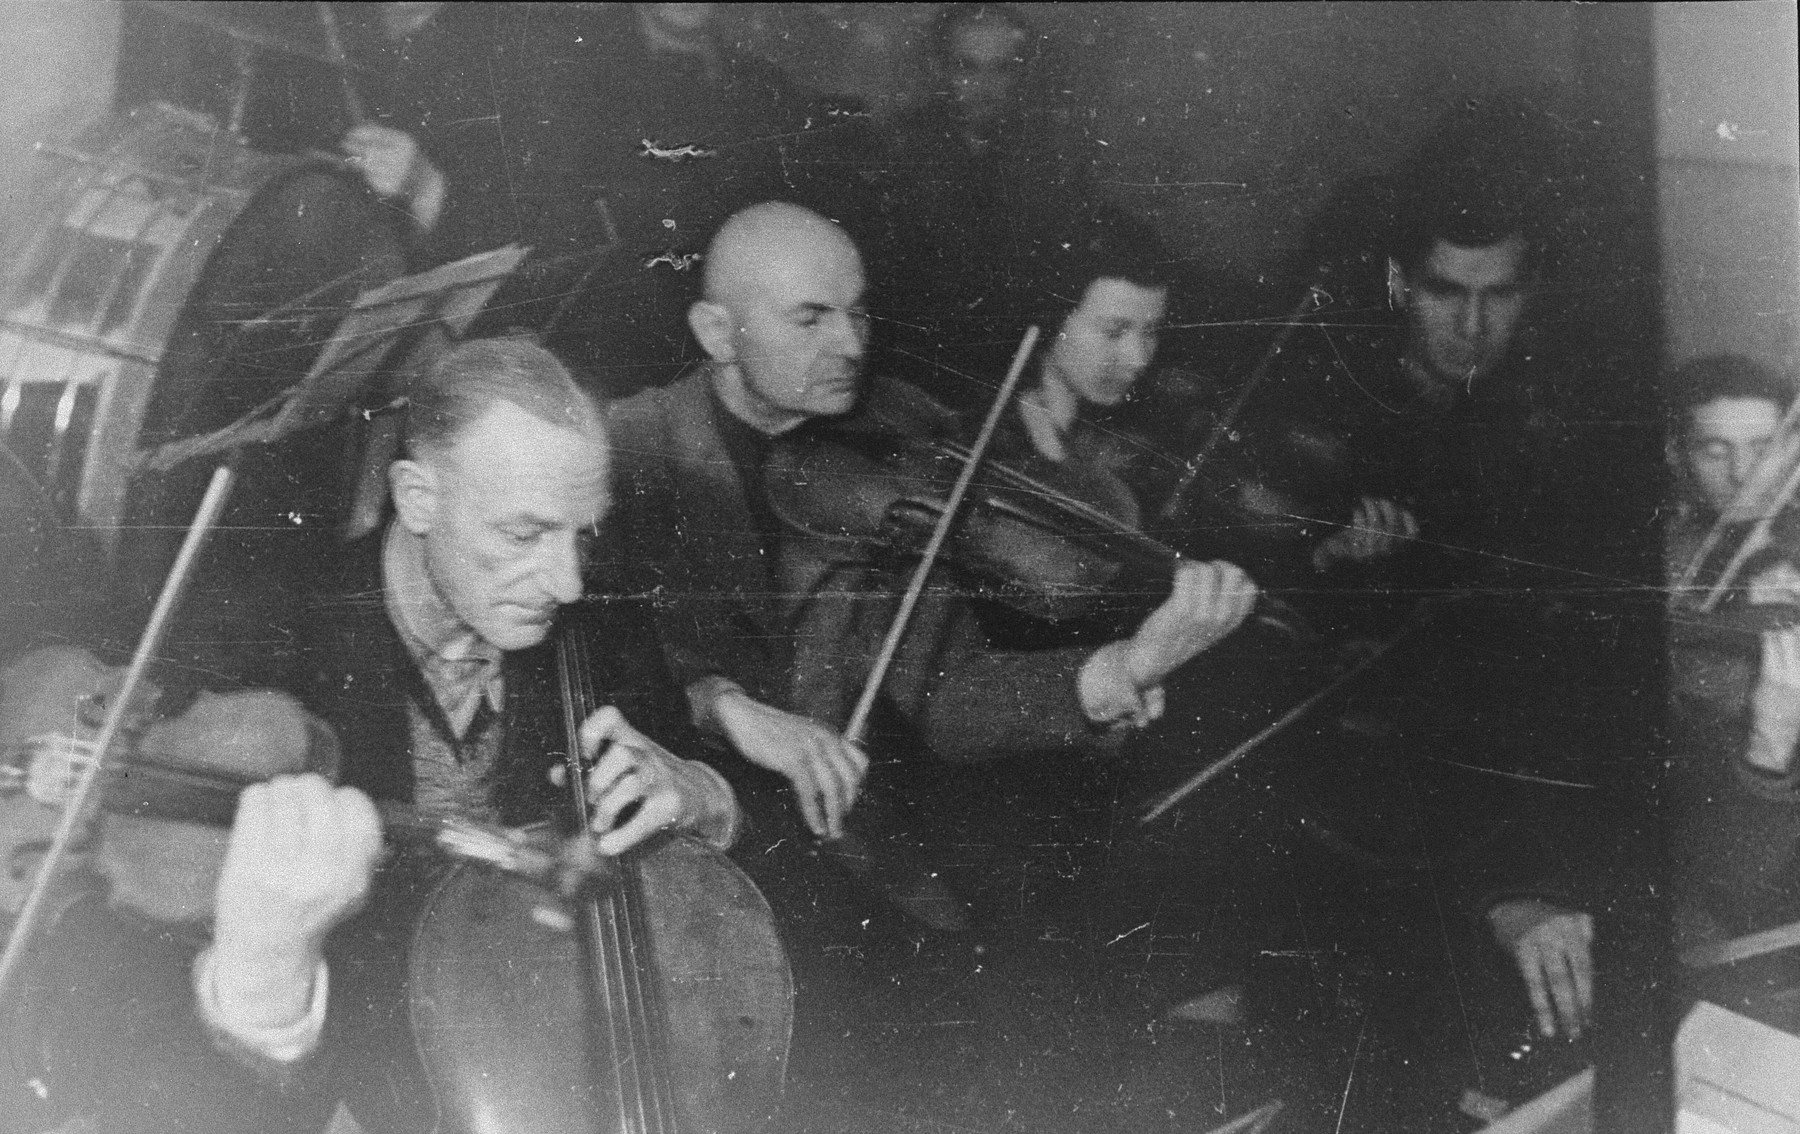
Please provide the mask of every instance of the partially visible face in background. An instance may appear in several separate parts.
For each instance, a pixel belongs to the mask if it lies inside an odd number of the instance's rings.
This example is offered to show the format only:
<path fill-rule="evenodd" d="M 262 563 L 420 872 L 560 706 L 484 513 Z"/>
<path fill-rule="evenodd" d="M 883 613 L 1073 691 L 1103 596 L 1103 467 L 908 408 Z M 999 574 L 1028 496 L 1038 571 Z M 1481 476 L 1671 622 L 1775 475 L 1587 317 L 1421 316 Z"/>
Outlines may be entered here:
<path fill-rule="evenodd" d="M 986 123 L 1002 116 L 1014 99 L 1017 80 L 1025 65 L 1025 51 L 1030 35 L 1022 29 L 992 19 L 962 24 L 951 32 L 945 64 L 951 93 L 968 123 Z"/>

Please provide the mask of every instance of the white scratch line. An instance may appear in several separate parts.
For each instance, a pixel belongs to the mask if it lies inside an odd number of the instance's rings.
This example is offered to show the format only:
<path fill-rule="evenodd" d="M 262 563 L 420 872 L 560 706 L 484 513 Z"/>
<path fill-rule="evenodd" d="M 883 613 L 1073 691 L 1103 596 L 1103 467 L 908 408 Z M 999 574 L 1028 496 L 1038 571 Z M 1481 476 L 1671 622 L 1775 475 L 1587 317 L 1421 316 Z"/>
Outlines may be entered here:
<path fill-rule="evenodd" d="M 673 147 L 661 147 L 650 139 L 643 137 L 640 141 L 643 148 L 639 156 L 678 161 L 691 158 L 698 159 L 715 157 L 717 151 L 705 149 L 697 145 L 689 144 Z"/>
<path fill-rule="evenodd" d="M 1107 943 L 1109 947 L 1114 944 L 1149 926 L 1151 922 L 1146 922 L 1136 927 L 1121 934 Z"/>
<path fill-rule="evenodd" d="M 1369 1015 L 1365 1012 L 1363 1016 L 1343 1094 L 1334 1134 L 1341 1134 L 1342 1126 L 1353 1081 L 1355 1068 L 1365 1036 Z"/>

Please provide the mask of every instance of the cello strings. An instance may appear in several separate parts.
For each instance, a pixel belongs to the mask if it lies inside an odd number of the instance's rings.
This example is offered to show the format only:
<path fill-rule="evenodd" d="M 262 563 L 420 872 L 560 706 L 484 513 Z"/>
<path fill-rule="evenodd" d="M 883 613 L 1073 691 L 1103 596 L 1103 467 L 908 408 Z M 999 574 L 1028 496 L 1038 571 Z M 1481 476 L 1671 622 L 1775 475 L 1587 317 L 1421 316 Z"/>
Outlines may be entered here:
<path fill-rule="evenodd" d="M 667 1077 L 667 1061 L 664 1054 L 661 999 L 649 969 L 654 954 L 649 938 L 650 921 L 645 910 L 639 873 L 624 863 L 616 875 L 609 910 L 615 923 L 613 937 L 619 962 L 617 971 L 623 984 L 630 1048 L 636 1058 L 635 1094 L 645 1130 L 668 1130 L 673 1128 L 672 1094 Z M 600 702 L 586 650 L 576 647 L 577 671 L 581 680 L 583 709 L 592 709 Z M 627 852 L 626 859 L 638 858 L 637 852 Z"/>
<path fill-rule="evenodd" d="M 622 1087 L 620 1099 L 627 1131 L 651 1130 L 647 1111 L 634 992 L 634 976 L 628 929 L 622 925 L 626 911 L 622 909 L 624 878 L 621 870 L 615 870 L 603 900 L 598 894 L 591 900 L 603 931 L 597 942 L 603 948 L 607 962 L 600 976 L 616 989 L 608 1019 L 613 1035 L 613 1053 Z M 585 649 L 572 645 L 580 715 L 584 715 L 594 707 L 595 695 Z"/>
<path fill-rule="evenodd" d="M 644 1112 L 647 1130 L 665 1131 L 674 1127 L 660 1021 L 662 1008 L 656 984 L 647 969 L 653 955 L 648 935 L 650 923 L 644 909 L 640 875 L 635 869 L 622 869 L 616 876 L 612 908 L 620 925 L 616 935 L 621 955 L 620 974 L 628 989 L 626 1001 L 632 1033 L 632 1050 L 639 1059 L 635 1081 L 640 1110 Z M 582 671 L 586 690 L 586 704 L 591 707 L 598 703 L 598 695 L 584 651 Z M 626 853 L 630 859 L 639 857 L 636 851 Z"/>
<path fill-rule="evenodd" d="M 633 1130 L 633 1109 L 622 1052 L 630 1050 L 619 1033 L 621 991 L 609 977 L 613 951 L 608 944 L 610 915 L 602 916 L 599 894 L 590 892 L 580 899 L 578 913 L 584 927 L 581 954 L 585 963 L 585 981 L 591 997 L 590 1009 L 600 1018 L 589 1022 L 589 1036 L 598 1041 L 594 1029 L 605 1026 L 605 1050 L 592 1052 L 593 1057 L 606 1056 L 621 1131 Z M 579 732 L 583 706 L 580 685 L 580 661 L 567 631 L 558 639 L 558 675 L 563 704 L 567 750 L 565 756 L 571 790 L 570 803 L 576 820 L 578 833 L 585 833 L 589 825 Z"/>

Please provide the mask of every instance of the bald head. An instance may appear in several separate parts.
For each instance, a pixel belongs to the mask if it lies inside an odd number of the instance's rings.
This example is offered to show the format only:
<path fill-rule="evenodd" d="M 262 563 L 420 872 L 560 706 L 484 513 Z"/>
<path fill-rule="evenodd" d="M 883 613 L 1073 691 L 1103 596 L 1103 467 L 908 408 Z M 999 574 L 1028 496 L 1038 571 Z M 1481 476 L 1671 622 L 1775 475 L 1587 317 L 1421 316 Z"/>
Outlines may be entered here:
<path fill-rule="evenodd" d="M 745 209 L 728 220 L 714 237 L 705 259 L 704 297 L 689 310 L 689 325 L 714 363 L 713 383 L 726 407 L 742 420 L 765 433 L 779 433 L 811 417 L 848 413 L 858 393 L 865 329 L 861 308 L 864 280 L 861 258 L 852 240 L 833 222 L 800 206 L 772 201 Z"/>
<path fill-rule="evenodd" d="M 766 202 L 742 210 L 727 220 L 712 240 L 704 261 L 704 294 L 709 301 L 733 306 L 758 290 L 793 290 L 796 275 L 850 265 L 859 277 L 862 273 L 861 257 L 854 244 L 836 223 L 810 210 L 785 202 Z"/>

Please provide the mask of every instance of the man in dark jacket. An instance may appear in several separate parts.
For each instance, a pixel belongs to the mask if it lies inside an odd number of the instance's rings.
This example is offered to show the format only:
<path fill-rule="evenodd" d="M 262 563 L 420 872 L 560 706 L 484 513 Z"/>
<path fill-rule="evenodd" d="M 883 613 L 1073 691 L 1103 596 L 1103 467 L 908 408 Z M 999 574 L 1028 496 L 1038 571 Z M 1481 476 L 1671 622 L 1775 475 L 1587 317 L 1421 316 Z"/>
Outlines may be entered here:
<path fill-rule="evenodd" d="M 405 457 L 390 468 L 396 519 L 348 553 L 293 614 L 269 617 L 267 670 L 245 684 L 282 684 L 336 731 L 343 751 L 338 785 L 315 773 L 279 777 L 245 789 L 219 871 L 210 942 L 203 927 L 145 927 L 161 944 L 108 1017 L 93 990 L 121 989 L 118 972 L 79 973 L 62 985 L 87 1012 L 46 1012 L 53 1082 L 92 1095 L 92 1104 L 75 1106 L 110 1130 L 235 1129 L 255 1115 L 283 1116 L 300 1128 L 341 1097 L 370 1132 L 437 1128 L 443 1103 L 418 1070 L 403 990 L 412 922 L 442 874 L 430 861 L 406 857 L 377 873 L 382 841 L 375 803 L 398 804 L 427 819 L 520 825 L 551 813 L 550 773 L 565 746 L 550 637 L 559 609 L 581 597 L 581 549 L 607 508 L 608 448 L 598 411 L 551 354 L 523 341 L 476 341 L 450 348 L 413 389 Z M 675 757 L 632 727 L 619 709 L 655 714 L 660 670 L 629 626 L 611 622 L 571 630 L 590 638 L 599 690 L 615 699 L 580 725 L 598 851 L 615 855 L 665 830 L 688 831 L 722 848 L 736 835 L 737 805 L 726 783 L 706 766 Z M 75 956 L 111 957 L 104 943 L 73 940 Z M 192 985 L 168 970 L 192 958 Z M 136 1045 L 120 1054 L 116 1036 L 129 1033 Z"/>
<path fill-rule="evenodd" d="M 795 205 L 768 203 L 739 212 L 715 236 L 706 260 L 705 297 L 690 308 L 689 322 L 711 361 L 695 375 L 612 406 L 622 549 L 635 591 L 658 596 L 658 623 L 675 676 L 687 690 L 694 721 L 752 762 L 787 777 L 815 834 L 836 835 L 859 787 L 865 761 L 840 735 L 899 597 L 899 582 L 861 553 L 784 535 L 764 482 L 764 465 L 775 442 L 814 419 L 846 416 L 865 398 L 862 261 L 854 243 L 830 221 Z M 1108 736 L 1161 715 L 1163 678 L 1234 629 L 1247 614 L 1256 589 L 1235 567 L 1220 563 L 1184 563 L 1176 574 L 1173 595 L 1127 638 L 1098 647 L 1016 652 L 992 650 L 967 606 L 948 585 L 929 589 L 884 692 L 886 701 L 945 759 L 964 760 L 1110 743 Z"/>

